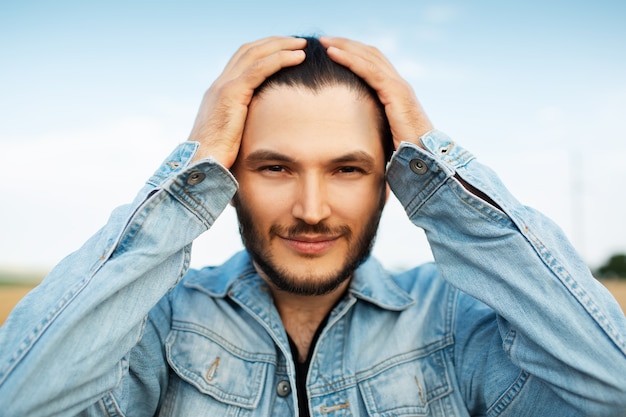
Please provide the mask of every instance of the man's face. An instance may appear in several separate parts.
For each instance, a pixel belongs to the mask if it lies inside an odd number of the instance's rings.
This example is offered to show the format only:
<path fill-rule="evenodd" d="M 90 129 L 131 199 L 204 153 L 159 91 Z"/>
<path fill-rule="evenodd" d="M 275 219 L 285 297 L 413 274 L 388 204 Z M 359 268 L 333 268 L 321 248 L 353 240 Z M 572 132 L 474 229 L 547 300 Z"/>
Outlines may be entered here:
<path fill-rule="evenodd" d="M 317 93 L 291 87 L 281 86 L 265 90 L 261 96 L 254 98 L 250 106 L 238 159 L 232 170 L 239 183 L 239 190 L 234 200 L 244 244 L 251 254 L 258 272 L 278 289 L 301 295 L 321 295 L 336 289 L 369 254 L 386 196 L 384 173 L 384 158 L 376 107 L 371 99 L 358 96 L 344 87 L 328 87 Z"/>

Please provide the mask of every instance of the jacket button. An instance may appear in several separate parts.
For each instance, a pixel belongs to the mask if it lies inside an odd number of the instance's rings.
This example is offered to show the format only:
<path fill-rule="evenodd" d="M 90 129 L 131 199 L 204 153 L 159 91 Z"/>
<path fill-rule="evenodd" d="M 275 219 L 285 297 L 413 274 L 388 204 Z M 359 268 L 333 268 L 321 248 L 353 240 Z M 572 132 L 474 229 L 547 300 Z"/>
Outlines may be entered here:
<path fill-rule="evenodd" d="M 289 395 L 291 391 L 291 387 L 289 381 L 285 380 L 283 380 L 278 383 L 277 388 L 277 394 L 282 397 Z"/>
<path fill-rule="evenodd" d="M 423 160 L 415 158 L 417 159 L 412 159 L 409 164 L 410 169 L 415 173 L 419 175 L 423 175 L 424 174 L 428 171 L 428 166 Z"/>
<path fill-rule="evenodd" d="M 187 184 L 191 186 L 196 185 L 200 183 L 206 178 L 206 174 L 202 172 L 198 171 L 194 171 L 187 177 L 186 182 Z"/>

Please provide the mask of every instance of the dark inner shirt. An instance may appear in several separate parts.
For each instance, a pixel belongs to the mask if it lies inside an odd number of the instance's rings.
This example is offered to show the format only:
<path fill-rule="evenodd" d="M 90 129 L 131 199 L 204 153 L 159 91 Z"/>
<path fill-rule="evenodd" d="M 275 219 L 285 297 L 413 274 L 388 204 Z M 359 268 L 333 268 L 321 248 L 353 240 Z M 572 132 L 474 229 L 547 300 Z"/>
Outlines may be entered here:
<path fill-rule="evenodd" d="M 308 400 L 306 388 L 306 380 L 313 353 L 319 337 L 328 320 L 328 315 L 319 325 L 314 335 L 305 362 L 298 361 L 299 355 L 297 347 L 290 336 L 287 335 L 291 350 L 296 372 L 296 386 L 297 398 L 299 409 L 299 417 L 310 417 L 308 406 Z"/>

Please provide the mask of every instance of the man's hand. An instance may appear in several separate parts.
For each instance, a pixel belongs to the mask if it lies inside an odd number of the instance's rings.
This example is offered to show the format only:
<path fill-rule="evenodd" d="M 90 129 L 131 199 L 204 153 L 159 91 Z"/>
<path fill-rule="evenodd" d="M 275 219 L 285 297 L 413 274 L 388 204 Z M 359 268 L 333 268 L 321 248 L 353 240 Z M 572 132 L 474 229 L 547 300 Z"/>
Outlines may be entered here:
<path fill-rule="evenodd" d="M 222 73 L 205 93 L 189 139 L 200 143 L 200 147 L 193 161 L 211 156 L 227 168 L 231 167 L 237 157 L 249 105 L 255 89 L 268 77 L 282 68 L 299 64 L 305 59 L 304 49 L 306 45 L 306 39 L 288 37 L 271 37 L 243 45 L 230 60 Z"/>
<path fill-rule="evenodd" d="M 346 67 L 366 81 L 377 93 L 379 98 L 384 106 L 391 130 L 395 149 L 399 146 L 402 141 L 410 142 L 422 147 L 419 139 L 422 135 L 433 129 L 432 125 L 420 104 L 411 86 L 398 73 L 392 65 L 378 49 L 345 38 L 323 37 L 319 39 L 327 49 L 328 56 L 336 62 Z"/>

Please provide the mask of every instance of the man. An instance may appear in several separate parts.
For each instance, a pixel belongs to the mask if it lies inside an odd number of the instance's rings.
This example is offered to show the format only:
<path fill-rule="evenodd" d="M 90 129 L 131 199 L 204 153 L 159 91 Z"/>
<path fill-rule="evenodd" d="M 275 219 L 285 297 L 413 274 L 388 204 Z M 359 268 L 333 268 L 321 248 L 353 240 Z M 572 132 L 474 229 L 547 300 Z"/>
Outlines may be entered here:
<path fill-rule="evenodd" d="M 189 141 L 179 146 L 148 182 L 131 205 L 116 210 L 105 227 L 79 250 L 60 263 L 43 283 L 18 305 L 0 332 L 0 408 L 6 416 L 69 415 L 175 416 L 192 415 L 239 416 L 352 415 L 393 416 L 626 416 L 626 322 L 615 300 L 596 282 L 558 229 L 540 214 L 517 203 L 490 171 L 476 162 L 470 153 L 433 128 L 411 89 L 378 50 L 347 39 L 275 37 L 243 45 L 205 95 Z M 368 256 L 387 193 L 386 183 L 399 199 L 413 222 L 426 230 L 437 263 L 393 276 Z M 246 249 L 221 266 L 187 272 L 191 241 L 208 228 L 231 199 L 236 208 Z"/>

